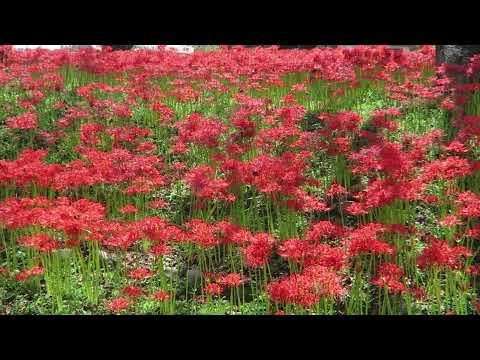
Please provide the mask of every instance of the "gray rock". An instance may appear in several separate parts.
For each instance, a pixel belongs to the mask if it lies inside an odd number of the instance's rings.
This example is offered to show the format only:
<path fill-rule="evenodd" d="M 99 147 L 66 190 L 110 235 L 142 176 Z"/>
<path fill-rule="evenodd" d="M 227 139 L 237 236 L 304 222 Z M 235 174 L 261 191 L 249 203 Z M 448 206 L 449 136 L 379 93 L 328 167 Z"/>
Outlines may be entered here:
<path fill-rule="evenodd" d="M 189 285 L 189 287 L 192 287 L 199 286 L 201 283 L 202 274 L 200 270 L 197 266 L 195 266 L 193 267 L 187 271 L 187 278 Z"/>
<path fill-rule="evenodd" d="M 130 50 L 135 46 L 133 45 L 110 45 L 113 51 L 114 49 L 114 51 L 121 50 Z"/>
<path fill-rule="evenodd" d="M 475 54 L 480 53 L 480 45 L 436 45 L 436 60 L 438 64 L 446 63 L 451 64 L 458 64 L 463 65 L 467 64 L 470 58 Z"/>
<path fill-rule="evenodd" d="M 167 255 L 163 256 L 163 268 L 165 273 L 167 277 L 171 278 L 175 278 L 175 277 L 179 272 L 180 259 L 174 254 L 169 254 L 171 255 Z"/>
<path fill-rule="evenodd" d="M 437 65 L 445 64 L 462 65 L 467 65 L 471 57 L 476 54 L 480 54 L 480 45 L 436 45 L 436 59 Z M 457 83 L 467 83 L 471 81 L 471 79 L 468 79 L 466 75 L 459 72 L 455 72 L 452 74 L 455 79 Z"/>

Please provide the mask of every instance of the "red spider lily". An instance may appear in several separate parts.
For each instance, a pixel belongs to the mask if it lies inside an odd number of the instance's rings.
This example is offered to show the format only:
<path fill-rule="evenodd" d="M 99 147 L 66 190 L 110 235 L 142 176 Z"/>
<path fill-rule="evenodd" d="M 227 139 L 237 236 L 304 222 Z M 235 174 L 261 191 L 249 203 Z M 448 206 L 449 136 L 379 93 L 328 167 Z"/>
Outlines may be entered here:
<path fill-rule="evenodd" d="M 164 244 L 157 244 L 159 245 L 155 245 L 150 248 L 149 253 L 155 256 L 162 256 L 166 255 L 171 254 L 172 250 L 170 247 Z"/>
<path fill-rule="evenodd" d="M 269 295 L 276 302 L 312 307 L 324 297 L 336 299 L 345 294 L 339 273 L 348 272 L 353 257 L 365 254 L 392 258 L 396 251 L 413 255 L 417 244 L 426 246 L 417 261 L 421 271 L 434 267 L 460 270 L 473 277 L 478 275 L 477 264 L 463 261 L 473 253 L 472 240 L 480 240 L 480 197 L 476 194 L 474 178 L 459 184 L 455 180 L 479 172 L 475 146 L 480 138 L 480 116 L 463 114 L 475 107 L 473 94 L 480 89 L 476 80 L 480 67 L 479 55 L 464 66 L 441 66 L 436 75 L 423 76 L 435 69 L 435 49 L 427 46 L 418 51 L 395 51 L 385 46 L 362 46 L 350 49 L 281 50 L 274 47 L 249 50 L 242 47 L 185 55 L 166 51 L 96 51 L 88 50 L 48 52 L 43 50 L 21 52 L 0 45 L 0 86 L 21 95 L 16 99 L 8 97 L 0 106 L 12 128 L 38 129 L 32 149 L 23 149 L 15 160 L 0 160 L 0 187 L 16 196 L 0 201 L 0 225 L 22 245 L 46 252 L 62 246 L 73 247 L 88 241 L 123 251 L 146 241 L 150 244 L 149 255 L 165 256 L 178 244 L 194 245 L 195 251 L 215 253 L 215 264 L 208 258 L 206 267 L 216 272 L 208 279 L 223 290 L 246 280 L 239 273 L 222 274 L 214 266 L 224 252 L 242 254 L 247 267 L 266 267 L 276 246 L 273 234 L 256 234 L 253 229 L 261 228 L 267 216 L 283 240 L 285 227 L 296 219 L 301 235 L 280 242 L 276 253 L 302 272 L 272 282 Z M 351 111 L 320 114 L 314 126 L 305 121 L 308 98 L 299 92 L 313 93 L 318 79 L 325 88 L 322 96 L 332 96 L 342 107 L 367 80 L 401 102 L 407 117 L 397 121 L 402 112 L 396 108 L 375 110 L 368 120 Z M 409 203 L 411 216 L 418 201 L 434 210 L 454 205 L 452 214 L 436 222 L 444 226 L 467 225 L 465 231 L 454 235 L 456 242 L 466 238 L 469 249 L 422 236 L 423 223 L 416 228 L 400 224 L 364 224 L 366 218 L 340 217 L 352 229 L 335 224 L 338 208 L 352 215 L 369 215 L 370 221 L 384 222 L 399 204 Z M 173 216 L 178 225 L 155 216 L 134 220 L 113 220 L 107 210 L 118 209 L 127 199 L 149 204 L 150 213 L 167 205 L 158 198 L 168 186 L 184 181 L 198 202 L 194 204 L 177 203 L 176 197 L 162 216 Z M 411 105 L 434 106 L 452 111 L 454 140 L 438 129 L 419 136 L 404 131 L 410 124 Z M 329 166 L 334 155 L 347 160 L 345 170 L 354 174 L 348 190 L 334 182 L 322 199 L 313 194 L 324 185 L 318 177 L 317 161 L 327 157 Z M 370 282 L 394 293 L 409 293 L 421 301 L 424 288 L 407 286 L 403 274 L 383 264 Z M 200 101 L 210 106 L 209 114 L 218 111 L 217 95 L 239 90 L 218 118 L 190 112 L 177 122 L 172 96 L 181 102 Z M 69 68 L 114 78 L 115 86 L 90 79 L 73 89 L 63 83 L 73 72 L 60 75 L 59 70 Z M 233 208 L 215 201 L 204 220 L 194 219 L 184 211 L 206 205 L 209 200 L 235 202 Z M 284 75 L 310 72 L 309 81 L 288 88 Z M 304 231 L 304 221 L 328 211 L 328 221 L 317 221 Z M 274 101 L 266 97 L 272 85 L 286 90 Z M 455 84 L 456 73 L 470 76 L 471 84 Z M 18 194 L 47 193 L 49 198 L 20 198 Z M 108 202 L 108 206 L 78 197 L 96 196 Z M 438 195 L 437 181 L 448 184 L 443 196 Z M 175 78 L 164 87 L 157 82 L 161 78 Z M 119 211 L 132 214 L 136 210 L 128 206 Z M 429 282 L 430 271 L 418 278 Z M 288 211 L 288 224 L 283 222 L 284 210 Z M 252 210 L 244 218 L 241 208 Z M 167 162 L 160 158 L 156 153 L 165 153 Z M 120 294 L 133 302 L 134 295 Z M 260 215 L 256 225 L 248 221 Z M 63 155 L 77 159 L 64 162 Z M 23 236 L 32 229 L 39 234 Z M 218 215 L 226 220 L 214 222 Z"/>
<path fill-rule="evenodd" d="M 379 266 L 377 274 L 372 280 L 371 283 L 376 286 L 380 287 L 385 288 L 391 293 L 405 293 L 406 289 L 405 285 L 401 282 L 401 278 L 404 274 L 403 270 L 394 264 L 388 263 L 384 263 Z"/>
<path fill-rule="evenodd" d="M 383 225 L 375 223 L 370 223 L 350 232 L 345 239 L 349 256 L 357 256 L 361 254 L 368 254 L 379 255 L 383 254 L 388 255 L 392 255 L 396 252 L 394 247 L 378 239 L 379 234 L 385 231 L 385 227 Z"/>
<path fill-rule="evenodd" d="M 43 275 L 44 271 L 43 267 L 39 266 L 38 266 L 27 269 L 25 269 L 18 274 L 16 276 L 16 280 L 22 282 L 23 282 L 34 276 Z"/>
<path fill-rule="evenodd" d="M 206 248 L 215 246 L 220 243 L 220 239 L 216 236 L 215 231 L 215 226 L 204 222 L 204 221 L 197 219 L 193 219 L 185 224 L 185 226 L 189 231 L 185 234 L 185 238 L 189 241 L 193 243 Z"/>
<path fill-rule="evenodd" d="M 42 91 L 38 90 L 34 90 L 28 93 L 28 97 L 30 100 L 34 105 L 38 105 L 41 101 L 45 99 L 46 96 Z"/>
<path fill-rule="evenodd" d="M 476 225 L 466 231 L 465 234 L 466 237 L 470 237 L 476 239 L 480 239 L 480 225 Z"/>
<path fill-rule="evenodd" d="M 47 154 L 47 152 L 43 150 L 35 150 L 26 149 L 21 153 L 17 159 L 12 161 L 0 160 L 0 165 L 3 171 L 0 177 L 0 183 L 3 185 L 7 185 L 14 182 L 17 187 L 25 187 L 30 184 L 34 183 L 42 187 L 48 187 L 52 182 L 52 178 L 60 171 L 61 167 L 58 165 L 45 165 L 42 161 Z"/>
<path fill-rule="evenodd" d="M 423 181 L 431 181 L 435 179 L 450 180 L 461 176 L 465 176 L 471 174 L 471 166 L 470 162 L 466 159 L 461 158 L 457 156 L 453 156 L 440 160 L 434 161 L 424 166 L 423 171 Z"/>
<path fill-rule="evenodd" d="M 138 268 L 133 270 L 128 273 L 128 277 L 135 280 L 142 280 L 147 279 L 153 276 L 154 275 L 149 269 L 143 268 Z"/>
<path fill-rule="evenodd" d="M 303 83 L 293 84 L 291 90 L 295 92 L 305 92 L 307 89 L 305 84 Z"/>
<path fill-rule="evenodd" d="M 478 311 L 476 312 L 480 314 L 480 301 L 478 300 L 477 301 L 476 300 L 474 304 L 475 310 Z"/>
<path fill-rule="evenodd" d="M 231 202 L 235 201 L 235 195 L 227 193 L 230 185 L 227 181 L 215 178 L 215 170 L 206 165 L 202 165 L 189 171 L 185 176 L 185 182 L 191 187 L 195 194 L 200 199 L 219 199 Z"/>
<path fill-rule="evenodd" d="M 151 153 L 155 151 L 156 149 L 156 145 L 152 142 L 145 141 L 140 143 L 139 143 L 137 147 L 136 146 L 135 151 L 147 153 Z"/>
<path fill-rule="evenodd" d="M 30 247 L 34 248 L 42 252 L 50 252 L 60 247 L 60 244 L 48 235 L 43 233 L 39 233 L 41 234 L 37 234 L 30 236 L 26 236 L 19 239 L 18 242 L 21 246 Z"/>
<path fill-rule="evenodd" d="M 343 249 L 337 247 L 333 247 L 326 244 L 316 244 L 312 246 L 311 251 L 306 257 L 304 261 L 304 265 L 309 266 L 322 266 L 331 269 L 339 270 L 344 269 L 347 265 L 348 256 Z"/>
<path fill-rule="evenodd" d="M 304 152 L 297 154 L 287 152 L 278 157 L 272 157 L 263 155 L 253 159 L 249 163 L 242 165 L 240 175 L 242 181 L 247 184 L 253 185 L 260 191 L 268 194 L 273 193 L 280 193 L 293 196 L 298 193 L 299 187 L 303 185 L 306 179 L 303 173 L 307 165 L 306 160 L 311 154 Z"/>
<path fill-rule="evenodd" d="M 385 111 L 379 110 L 381 111 L 375 111 L 370 121 L 370 125 L 374 127 L 376 130 L 380 130 L 384 129 L 388 131 L 393 131 L 397 130 L 398 126 L 398 124 L 394 121 L 387 119 L 387 115 L 388 115 Z"/>
<path fill-rule="evenodd" d="M 418 265 L 422 269 L 428 268 L 436 266 L 442 268 L 459 269 L 464 266 L 462 258 L 472 256 L 472 251 L 466 247 L 460 246 L 450 247 L 445 241 L 434 240 L 428 247 L 424 249 L 417 261 Z"/>
<path fill-rule="evenodd" d="M 471 265 L 466 269 L 466 273 L 472 276 L 480 276 L 480 264 L 473 264 L 475 265 Z"/>
<path fill-rule="evenodd" d="M 255 145 L 265 151 L 272 150 L 275 148 L 275 145 L 286 142 L 300 135 L 300 133 L 298 129 L 294 127 L 285 125 L 286 126 L 278 126 L 267 129 L 260 130 L 256 136 L 255 141 Z"/>
<path fill-rule="evenodd" d="M 131 224 L 133 229 L 143 234 L 143 236 L 151 240 L 155 243 L 180 242 L 186 241 L 186 233 L 182 231 L 182 230 L 162 219 L 153 217 L 154 218 L 145 218 Z"/>
<path fill-rule="evenodd" d="M 408 227 L 404 225 L 400 224 L 389 224 L 387 225 L 386 226 L 386 231 L 390 233 L 398 234 L 403 235 L 408 235 L 415 234 L 416 230 L 414 227 Z"/>
<path fill-rule="evenodd" d="M 366 215 L 369 213 L 369 208 L 364 204 L 356 202 L 352 202 L 347 206 L 345 207 L 345 211 L 350 214 L 355 216 Z"/>
<path fill-rule="evenodd" d="M 337 238 L 342 236 L 345 231 L 341 225 L 335 224 L 329 221 L 319 221 L 312 226 L 306 233 L 306 240 L 313 242 L 318 242 L 322 240 L 331 239 Z"/>
<path fill-rule="evenodd" d="M 211 284 L 207 284 L 204 288 L 205 293 L 211 296 L 219 296 L 222 292 L 222 286 L 218 284 L 214 283 L 209 283 Z"/>
<path fill-rule="evenodd" d="M 334 181 L 330 187 L 330 188 L 326 190 L 326 196 L 331 198 L 332 197 L 340 196 L 348 194 L 348 191 L 342 186 L 336 183 L 336 181 Z"/>
<path fill-rule="evenodd" d="M 167 122 L 173 119 L 174 113 L 172 109 L 171 109 L 167 106 L 161 103 L 156 102 L 152 104 L 150 108 L 154 111 L 159 114 L 159 119 L 163 122 Z"/>
<path fill-rule="evenodd" d="M 241 274 L 235 273 L 231 273 L 229 274 L 223 275 L 219 277 L 216 281 L 222 286 L 228 288 L 233 287 L 237 287 L 241 285 L 246 282 L 246 280 Z"/>
<path fill-rule="evenodd" d="M 115 313 L 119 313 L 129 308 L 131 304 L 129 300 L 125 298 L 120 297 L 112 300 L 108 302 L 107 303 L 106 305 L 108 310 Z"/>
<path fill-rule="evenodd" d="M 332 247 L 326 244 L 310 243 L 304 240 L 296 239 L 290 239 L 285 241 L 280 245 L 278 253 L 282 257 L 292 261 L 301 263 L 308 266 L 318 265 L 337 270 L 343 269 L 347 264 L 347 255 L 343 249 Z"/>
<path fill-rule="evenodd" d="M 8 228 L 18 228 L 35 225 L 53 229 L 63 231 L 70 237 L 77 237 L 88 228 L 95 228 L 94 224 L 98 226 L 105 216 L 105 209 L 103 205 L 84 199 L 73 201 L 64 197 L 59 197 L 53 201 L 49 201 L 41 197 L 31 199 L 20 199 L 9 198 L 0 204 L 0 222 L 4 223 Z"/>
<path fill-rule="evenodd" d="M 42 150 L 37 151 L 25 150 L 16 161 L 7 161 L 1 160 L 0 164 L 5 167 L 5 172 L 0 179 L 0 183 L 8 183 L 14 181 L 19 186 L 24 186 L 33 183 L 43 187 L 52 187 L 58 190 L 62 190 L 97 184 L 116 184 L 149 176 L 151 183 L 150 187 L 163 185 L 163 178 L 159 170 L 162 165 L 162 159 L 152 156 L 134 155 L 123 149 L 115 149 L 107 153 L 83 147 L 78 149 L 81 155 L 85 157 L 85 162 L 77 160 L 65 165 L 54 164 L 45 164 L 41 161 L 48 154 Z"/>
<path fill-rule="evenodd" d="M 151 130 L 143 128 L 135 127 L 121 127 L 119 128 L 108 128 L 106 131 L 112 138 L 114 141 L 114 146 L 118 146 L 119 144 L 126 143 L 133 143 L 137 142 L 139 138 L 143 138 L 151 135 Z"/>
<path fill-rule="evenodd" d="M 122 293 L 127 296 L 131 298 L 137 298 L 142 296 L 143 294 L 144 296 L 144 291 L 142 288 L 135 286 L 127 286 L 122 289 Z"/>
<path fill-rule="evenodd" d="M 480 217 L 480 196 L 472 192 L 469 191 L 458 194 L 456 202 L 460 207 L 458 212 L 460 216 L 467 217 L 467 218 L 474 217 Z"/>
<path fill-rule="evenodd" d="M 312 245 L 305 241 L 297 238 L 292 238 L 294 239 L 289 239 L 284 241 L 279 247 L 278 253 L 281 257 L 297 262 L 303 262 L 304 260 L 311 252 Z"/>
<path fill-rule="evenodd" d="M 349 156 L 350 160 L 354 162 L 355 166 L 352 169 L 352 173 L 365 173 L 365 174 L 376 171 L 381 171 L 393 176 L 401 176 L 409 174 L 413 170 L 414 164 L 409 154 L 402 151 L 400 144 L 388 142 L 385 141 L 367 148 L 362 148 L 359 153 L 354 153 Z"/>
<path fill-rule="evenodd" d="M 420 300 L 420 301 L 426 299 L 427 295 L 426 291 L 423 287 L 415 286 L 409 290 L 412 295 L 413 295 L 415 299 Z"/>
<path fill-rule="evenodd" d="M 160 302 L 168 301 L 171 298 L 171 294 L 165 291 L 161 290 L 154 293 L 153 294 L 153 299 Z"/>
<path fill-rule="evenodd" d="M 308 266 L 304 271 L 303 274 L 309 277 L 314 283 L 314 290 L 318 295 L 336 298 L 346 296 L 346 289 L 344 289 L 342 285 L 342 281 L 341 277 L 334 272 L 327 268 L 320 265 Z"/>
<path fill-rule="evenodd" d="M 130 195 L 142 193 L 148 193 L 153 191 L 157 188 L 161 187 L 165 185 L 165 181 L 164 177 L 160 175 L 157 175 L 149 178 L 143 177 L 137 177 L 131 181 L 131 185 L 123 190 L 124 193 Z"/>
<path fill-rule="evenodd" d="M 96 145 L 98 144 L 100 140 L 98 137 L 98 133 L 104 130 L 104 126 L 100 124 L 92 123 L 86 123 L 88 124 L 83 124 L 80 129 L 80 141 L 85 144 L 88 145 Z"/>
<path fill-rule="evenodd" d="M 169 95 L 175 97 L 177 101 L 182 102 L 184 103 L 193 101 L 199 98 L 200 97 L 200 93 L 194 90 L 192 87 L 188 86 L 184 86 L 182 87 L 177 87 L 169 92 Z"/>
<path fill-rule="evenodd" d="M 253 238 L 253 234 L 249 231 L 244 229 L 240 229 L 240 230 L 234 233 L 231 237 L 231 243 L 239 245 L 244 247 L 251 243 Z"/>
<path fill-rule="evenodd" d="M 166 208 L 168 204 L 167 203 L 167 202 L 161 199 L 159 199 L 157 200 L 152 201 L 149 203 L 149 207 L 153 209 L 159 209 Z"/>
<path fill-rule="evenodd" d="M 289 93 L 290 94 L 285 95 L 282 99 L 283 104 L 288 105 L 296 104 L 297 102 L 293 94 Z"/>
<path fill-rule="evenodd" d="M 123 207 L 119 210 L 120 212 L 121 213 L 125 215 L 130 214 L 134 214 L 138 212 L 138 210 L 134 205 L 130 204 L 127 205 Z"/>
<path fill-rule="evenodd" d="M 125 251 L 136 243 L 141 239 L 141 235 L 138 231 L 134 230 L 129 230 L 122 226 L 118 224 L 113 223 L 109 224 L 104 222 L 98 229 L 92 230 L 92 233 L 89 238 L 96 241 L 100 241 L 103 246 L 117 248 L 121 249 Z"/>
<path fill-rule="evenodd" d="M 231 119 L 232 125 L 234 125 L 237 130 L 234 137 L 232 134 L 232 139 L 246 139 L 254 137 L 256 133 L 256 125 L 254 121 L 247 119 L 249 118 L 240 117 L 238 118 L 234 117 Z"/>
<path fill-rule="evenodd" d="M 444 146 L 444 150 L 455 153 L 460 154 L 466 153 L 470 151 L 469 150 L 462 142 L 455 140 L 448 145 L 449 146 Z"/>
<path fill-rule="evenodd" d="M 244 245 L 248 243 L 252 234 L 243 229 L 237 225 L 231 223 L 231 222 L 223 220 L 215 224 L 216 236 L 219 238 L 221 243 L 226 244 L 231 244 Z"/>
<path fill-rule="evenodd" d="M 458 225 L 460 225 L 463 223 L 454 215 L 451 215 L 447 216 L 438 223 L 443 226 L 450 227 Z"/>
<path fill-rule="evenodd" d="M 214 148 L 218 146 L 220 135 L 224 133 L 227 127 L 219 121 L 202 117 L 200 114 L 194 113 L 182 121 L 175 124 L 175 126 L 179 131 L 178 143 L 177 148 L 178 150 L 183 145 L 190 143 L 192 143 L 205 146 L 209 148 Z"/>
<path fill-rule="evenodd" d="M 50 132 L 44 131 L 40 131 L 42 132 L 39 132 L 40 137 L 44 140 L 47 145 L 51 146 L 55 144 L 64 134 L 60 131 Z"/>
<path fill-rule="evenodd" d="M 269 234 L 263 233 L 253 235 L 250 239 L 250 241 L 246 247 L 242 249 L 244 256 L 245 260 L 245 264 L 250 267 L 255 268 L 265 266 L 267 262 L 274 245 L 275 241 Z"/>
<path fill-rule="evenodd" d="M 303 274 L 296 274 L 276 281 L 269 284 L 267 290 L 270 298 L 274 303 L 293 304 L 300 305 L 306 308 L 310 308 L 320 301 L 321 297 L 328 297 L 332 298 L 341 297 L 346 294 L 345 290 L 341 285 L 341 280 L 339 276 L 323 267 L 319 266 L 315 266 L 307 269 Z"/>
<path fill-rule="evenodd" d="M 330 210 L 326 203 L 314 197 L 309 195 L 302 190 L 298 189 L 292 194 L 295 198 L 286 200 L 286 204 L 293 209 L 307 213 L 316 212 L 326 212 Z"/>
<path fill-rule="evenodd" d="M 36 114 L 31 112 L 27 112 L 20 115 L 6 119 L 5 123 L 8 127 L 12 129 L 27 130 L 35 129 L 37 126 L 38 119 Z"/>
<path fill-rule="evenodd" d="M 336 114 L 323 113 L 318 116 L 318 119 L 324 123 L 326 127 L 331 131 L 338 131 L 343 132 L 354 131 L 358 128 L 358 124 L 361 122 L 361 117 L 357 114 L 353 112 L 344 112 Z"/>
<path fill-rule="evenodd" d="M 113 104 L 111 108 L 112 112 L 116 115 L 114 116 L 120 117 L 127 118 L 132 116 L 132 112 L 127 104 Z"/>

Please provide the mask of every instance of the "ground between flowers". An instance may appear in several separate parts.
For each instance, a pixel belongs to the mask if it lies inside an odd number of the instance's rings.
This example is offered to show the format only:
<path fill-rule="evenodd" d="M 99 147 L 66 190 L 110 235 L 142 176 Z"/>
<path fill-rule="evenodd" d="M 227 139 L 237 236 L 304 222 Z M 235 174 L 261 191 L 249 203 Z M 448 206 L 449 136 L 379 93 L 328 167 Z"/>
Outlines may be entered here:
<path fill-rule="evenodd" d="M 338 49 L 287 50 L 235 47 L 184 55 L 161 50 L 120 51 L 81 49 L 15 51 L 11 46 L 0 47 L 0 314 L 300 314 L 477 314 L 480 310 L 478 289 L 480 224 L 480 84 L 478 80 L 480 58 L 474 57 L 466 67 L 435 66 L 435 48 L 426 45 L 413 53 L 377 45 Z M 465 72 L 472 82 L 459 85 L 452 80 L 457 72 Z"/>

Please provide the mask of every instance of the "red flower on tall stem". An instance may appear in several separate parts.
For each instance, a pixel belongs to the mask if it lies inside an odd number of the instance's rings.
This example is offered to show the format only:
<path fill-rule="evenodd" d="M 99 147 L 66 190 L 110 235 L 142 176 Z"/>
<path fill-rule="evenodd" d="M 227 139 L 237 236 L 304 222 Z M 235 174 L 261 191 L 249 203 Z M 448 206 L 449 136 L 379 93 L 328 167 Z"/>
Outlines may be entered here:
<path fill-rule="evenodd" d="M 108 310 L 115 313 L 119 313 L 129 308 L 131 304 L 129 300 L 125 298 L 120 297 L 107 302 L 106 306 Z"/>

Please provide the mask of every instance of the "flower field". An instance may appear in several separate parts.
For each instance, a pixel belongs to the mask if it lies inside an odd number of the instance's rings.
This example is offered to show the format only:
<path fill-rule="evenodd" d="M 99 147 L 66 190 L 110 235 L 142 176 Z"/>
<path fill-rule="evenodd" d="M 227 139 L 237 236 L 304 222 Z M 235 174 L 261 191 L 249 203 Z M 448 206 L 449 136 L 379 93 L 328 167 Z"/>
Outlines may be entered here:
<path fill-rule="evenodd" d="M 435 47 L 426 45 L 416 51 L 396 50 L 383 46 L 297 50 L 293 49 L 228 47 L 186 54 L 161 50 L 112 51 L 108 49 L 15 50 L 9 45 L 0 46 L 0 314 L 301 315 L 472 315 L 480 312 L 479 276 L 480 214 L 480 56 L 465 66 L 435 66 Z M 462 71 L 470 82 L 456 82 Z"/>

